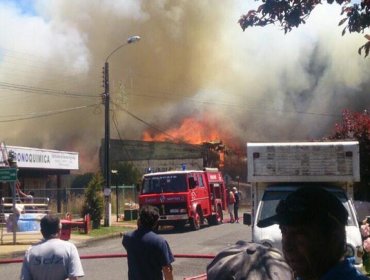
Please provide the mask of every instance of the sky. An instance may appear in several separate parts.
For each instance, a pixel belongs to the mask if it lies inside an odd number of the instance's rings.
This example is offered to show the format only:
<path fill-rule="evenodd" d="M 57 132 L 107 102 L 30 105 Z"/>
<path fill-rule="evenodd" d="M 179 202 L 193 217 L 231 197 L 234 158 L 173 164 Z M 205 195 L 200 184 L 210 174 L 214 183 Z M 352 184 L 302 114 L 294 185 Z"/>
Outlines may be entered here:
<path fill-rule="evenodd" d="M 358 48 L 365 43 L 364 34 L 341 35 L 342 27 L 338 27 L 341 8 L 337 5 L 321 5 L 311 14 L 306 24 L 286 34 L 277 26 L 242 30 L 238 23 L 240 16 L 260 3 L 247 0 L 159 0 L 155 1 L 143 0 L 48 0 L 10 1 L 0 0 L 0 141 L 13 145 L 80 152 L 81 171 L 95 170 L 98 165 L 98 150 L 104 134 L 104 108 L 102 104 L 103 82 L 102 69 L 107 56 L 120 45 L 125 45 L 109 57 L 111 105 L 111 138 L 141 140 L 144 134 L 172 133 L 183 126 L 184 120 L 192 119 L 202 124 L 205 132 L 217 129 L 223 142 L 243 145 L 250 141 L 302 141 L 322 138 L 332 133 L 334 124 L 341 121 L 341 114 L 344 109 L 355 111 L 369 110 L 369 59 L 357 54 Z M 141 41 L 131 44 L 125 44 L 128 36 L 140 35 Z M 200 129 L 196 126 L 186 132 L 189 136 Z"/>

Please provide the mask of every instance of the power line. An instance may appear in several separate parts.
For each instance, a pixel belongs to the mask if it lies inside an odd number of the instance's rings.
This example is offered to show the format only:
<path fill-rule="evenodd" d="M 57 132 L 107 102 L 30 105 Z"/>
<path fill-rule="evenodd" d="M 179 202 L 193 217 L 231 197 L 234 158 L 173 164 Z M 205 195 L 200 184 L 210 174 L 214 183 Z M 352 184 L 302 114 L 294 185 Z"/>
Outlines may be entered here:
<path fill-rule="evenodd" d="M 13 84 L 12 83 L 0 82 L 0 88 L 8 90 L 17 91 L 21 91 L 25 92 L 36 93 L 55 96 L 66 97 L 70 97 L 97 98 L 101 98 L 100 96 L 96 95 L 91 95 L 80 93 L 73 93 L 65 91 L 57 90 L 46 88 L 42 88 L 23 85 Z"/>
<path fill-rule="evenodd" d="M 315 112 L 295 111 L 281 110 L 273 108 L 252 108 L 248 107 L 243 104 L 236 104 L 224 102 L 220 102 L 204 100 L 203 101 L 182 95 L 177 95 L 175 96 L 165 92 L 161 91 L 161 95 L 139 94 L 131 94 L 129 95 L 140 97 L 156 99 L 178 99 L 180 98 L 189 102 L 193 102 L 199 104 L 204 104 L 229 107 L 233 107 L 242 108 L 247 111 L 252 111 L 265 112 L 265 110 L 273 111 L 278 113 L 291 114 L 296 114 L 316 116 L 335 117 L 341 117 L 341 114 L 319 113 Z M 4 82 L 0 82 L 0 88 L 7 90 L 27 92 L 31 93 L 62 97 L 79 98 L 101 98 L 100 94 L 98 95 L 91 95 L 83 93 L 74 93 L 66 91 L 47 88 L 43 88 L 24 85 L 10 83 Z"/>
<path fill-rule="evenodd" d="M 132 94 L 130 95 L 135 96 L 156 99 L 178 99 L 180 98 L 189 102 L 193 102 L 199 104 L 218 105 L 216 106 L 234 107 L 241 108 L 247 111 L 256 111 L 265 114 L 267 110 L 271 112 L 271 111 L 279 113 L 290 114 L 297 114 L 317 116 L 334 117 L 340 117 L 342 114 L 338 114 L 320 113 L 316 112 L 294 111 L 284 110 L 273 108 L 265 108 L 261 107 L 255 108 L 248 107 L 247 105 L 242 103 L 236 104 L 224 102 L 220 102 L 204 100 L 200 100 L 189 97 L 182 95 L 175 95 L 167 93 L 165 96 L 161 96 L 144 94 Z"/>
<path fill-rule="evenodd" d="M 97 106 L 101 104 L 100 103 L 97 103 L 93 104 L 82 106 L 57 110 L 38 113 L 31 113 L 20 115 L 14 115 L 0 116 L 0 118 L 9 118 L 4 120 L 0 120 L 0 123 L 6 123 L 18 121 L 40 118 L 49 116 L 56 115 L 72 111 L 84 109 Z"/>
<path fill-rule="evenodd" d="M 174 142 L 180 143 L 184 143 L 189 144 L 180 139 L 175 137 L 171 135 L 164 130 L 153 125 L 146 121 L 129 111 L 121 107 L 119 104 L 115 103 L 113 104 L 118 107 L 120 110 L 124 111 L 124 112 L 140 122 L 144 123 L 144 124 L 153 129 L 161 133 L 162 133 L 168 137 Z M 203 147 L 199 145 L 195 145 L 194 143 L 194 148 L 201 150 L 203 150 Z M 114 121 L 114 123 L 118 132 L 118 128 L 116 123 Z M 122 142 L 122 139 L 120 135 L 119 136 L 119 137 Z"/>
<path fill-rule="evenodd" d="M 1 59 L 1 67 L 0 69 L 3 82 L 6 78 L 19 81 L 38 81 L 42 78 L 42 82 L 54 85 L 62 84 L 66 84 L 69 86 L 76 85 L 85 89 L 94 87 L 95 89 L 100 88 L 100 83 L 99 79 L 92 79 L 86 75 L 84 77 L 85 70 L 73 71 L 73 67 L 66 61 L 66 57 L 61 57 L 61 60 L 52 59 L 48 56 L 42 55 L 36 55 L 32 53 L 26 53 L 7 49 L 0 47 Z M 80 78 L 76 81 L 76 73 L 80 73 Z M 86 78 L 81 80 L 81 76 Z"/>
<path fill-rule="evenodd" d="M 119 137 L 120 141 L 124 141 L 123 140 L 120 134 L 118 127 L 117 120 L 115 114 L 115 113 L 114 111 L 112 117 L 114 125 L 114 126 Z M 132 160 L 128 151 L 124 145 L 122 145 L 123 148 L 126 154 L 129 161 L 133 161 Z"/>
<path fill-rule="evenodd" d="M 139 117 L 127 110 L 122 107 L 118 104 L 116 103 L 112 103 L 115 105 L 122 111 L 129 115 L 133 118 L 143 123 L 149 127 L 157 131 L 162 133 L 170 138 L 174 140 L 179 140 L 174 137 L 166 132 L 166 131 L 151 124 Z"/>

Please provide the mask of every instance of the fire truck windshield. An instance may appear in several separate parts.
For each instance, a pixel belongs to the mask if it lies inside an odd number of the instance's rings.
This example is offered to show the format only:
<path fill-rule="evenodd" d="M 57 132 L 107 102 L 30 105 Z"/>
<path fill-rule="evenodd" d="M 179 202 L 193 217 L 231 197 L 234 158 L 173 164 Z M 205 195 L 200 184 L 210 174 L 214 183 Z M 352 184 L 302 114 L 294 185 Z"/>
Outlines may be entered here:
<path fill-rule="evenodd" d="M 161 175 L 149 176 L 145 177 L 143 183 L 141 193 L 144 194 L 160 193 L 177 192 L 183 192 L 187 191 L 186 176 L 183 174 L 172 174 L 170 175 Z"/>

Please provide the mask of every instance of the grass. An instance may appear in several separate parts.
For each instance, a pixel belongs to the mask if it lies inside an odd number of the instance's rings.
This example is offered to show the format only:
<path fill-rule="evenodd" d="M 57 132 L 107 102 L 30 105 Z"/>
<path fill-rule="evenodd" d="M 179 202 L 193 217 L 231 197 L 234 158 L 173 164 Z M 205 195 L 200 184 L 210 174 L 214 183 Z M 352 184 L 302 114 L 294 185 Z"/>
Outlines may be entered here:
<path fill-rule="evenodd" d="M 110 235 L 122 232 L 130 231 L 135 229 L 136 227 L 125 226 L 117 225 L 119 226 L 115 225 L 114 226 L 106 227 L 102 226 L 98 229 L 92 229 L 89 234 L 89 236 L 94 237 L 98 237 Z M 136 225 L 136 221 L 130 221 L 129 223 L 133 225 Z M 81 232 L 80 234 L 85 234 Z M 77 230 L 76 233 L 78 233 Z"/>
<path fill-rule="evenodd" d="M 132 230 L 132 228 L 125 227 L 119 226 L 112 226 L 110 227 L 101 227 L 98 229 L 92 229 L 89 234 L 92 237 L 99 237 L 113 234 L 130 230 Z"/>

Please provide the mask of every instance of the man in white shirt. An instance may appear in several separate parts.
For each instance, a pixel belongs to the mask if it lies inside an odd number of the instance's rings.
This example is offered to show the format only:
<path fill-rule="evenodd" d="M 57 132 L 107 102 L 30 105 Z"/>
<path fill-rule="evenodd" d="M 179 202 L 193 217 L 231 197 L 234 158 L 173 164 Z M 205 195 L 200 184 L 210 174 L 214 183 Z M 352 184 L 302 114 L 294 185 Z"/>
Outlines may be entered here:
<path fill-rule="evenodd" d="M 40 280 L 64 280 L 66 279 L 75 280 L 79 277 L 85 276 L 76 246 L 73 243 L 59 239 L 59 235 L 61 227 L 60 220 L 57 216 L 49 214 L 42 218 L 40 224 L 41 228 L 41 232 L 44 238 L 41 242 L 31 246 L 26 252 L 23 262 L 20 280 L 27 280 L 35 279 Z"/>

